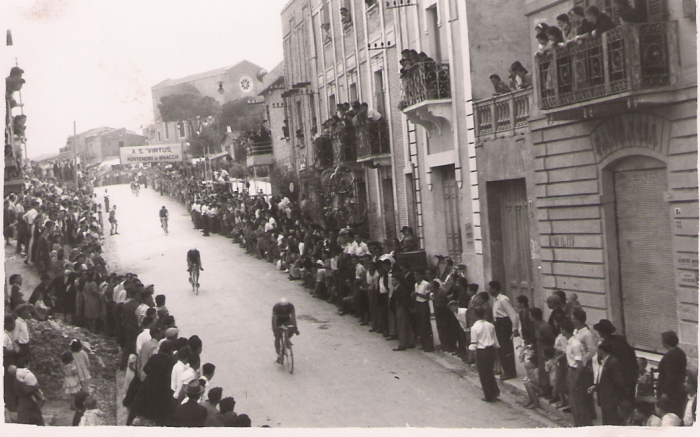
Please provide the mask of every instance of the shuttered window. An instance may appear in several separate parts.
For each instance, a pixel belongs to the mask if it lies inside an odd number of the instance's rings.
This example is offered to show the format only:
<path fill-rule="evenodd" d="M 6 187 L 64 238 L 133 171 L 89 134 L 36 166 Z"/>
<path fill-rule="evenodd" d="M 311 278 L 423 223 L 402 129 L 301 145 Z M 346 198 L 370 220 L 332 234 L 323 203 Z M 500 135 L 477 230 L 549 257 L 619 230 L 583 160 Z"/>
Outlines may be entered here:
<path fill-rule="evenodd" d="M 615 193 L 621 292 L 625 330 L 629 343 L 635 347 L 643 350 L 660 351 L 661 345 L 660 334 L 664 331 L 678 329 L 673 261 L 672 241 L 669 206 L 664 200 L 663 194 L 667 189 L 666 168 L 620 171 L 614 172 L 614 189 Z"/>

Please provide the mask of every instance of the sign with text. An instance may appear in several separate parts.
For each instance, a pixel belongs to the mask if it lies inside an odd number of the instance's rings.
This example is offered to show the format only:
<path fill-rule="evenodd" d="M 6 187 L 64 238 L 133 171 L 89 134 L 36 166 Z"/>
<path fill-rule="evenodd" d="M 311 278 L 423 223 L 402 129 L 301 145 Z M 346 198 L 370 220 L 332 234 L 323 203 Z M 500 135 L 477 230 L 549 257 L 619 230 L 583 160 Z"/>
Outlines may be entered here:
<path fill-rule="evenodd" d="M 170 162 L 182 161 L 183 157 L 181 144 L 161 144 L 159 145 L 150 145 L 134 147 L 124 147 L 120 148 L 120 157 L 122 165 L 129 164 L 147 163 Z"/>

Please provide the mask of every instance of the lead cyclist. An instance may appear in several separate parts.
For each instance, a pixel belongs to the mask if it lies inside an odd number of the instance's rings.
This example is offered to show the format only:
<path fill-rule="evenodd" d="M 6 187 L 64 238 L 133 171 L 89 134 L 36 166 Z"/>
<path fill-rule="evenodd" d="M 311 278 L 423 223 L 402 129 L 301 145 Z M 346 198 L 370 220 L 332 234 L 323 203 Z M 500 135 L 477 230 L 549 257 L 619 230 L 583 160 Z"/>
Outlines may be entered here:
<path fill-rule="evenodd" d="M 200 254 L 200 252 L 194 247 L 187 252 L 187 265 L 188 263 L 187 273 L 191 273 L 193 268 L 197 268 L 202 271 L 203 271 Z M 191 283 L 191 277 L 190 280 Z"/>

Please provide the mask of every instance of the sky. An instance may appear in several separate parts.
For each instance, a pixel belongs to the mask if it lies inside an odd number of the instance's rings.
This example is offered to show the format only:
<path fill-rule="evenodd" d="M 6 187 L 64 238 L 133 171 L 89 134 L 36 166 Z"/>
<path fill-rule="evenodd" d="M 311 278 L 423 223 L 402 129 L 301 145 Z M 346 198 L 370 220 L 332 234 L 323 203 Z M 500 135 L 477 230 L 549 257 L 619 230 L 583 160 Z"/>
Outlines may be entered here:
<path fill-rule="evenodd" d="M 282 47 L 281 11 L 287 0 L 0 0 L 0 23 L 1 27 L 0 66 L 5 77 L 16 61 L 23 70 L 26 82 L 21 92 L 27 123 L 26 133 L 29 158 L 57 152 L 72 134 L 75 120 L 78 133 L 97 127 L 127 128 L 141 134 L 141 128 L 153 122 L 152 86 L 168 78 L 176 78 L 231 65 L 247 60 L 269 71 L 283 60 Z M 5 31 L 11 30 L 14 45 L 10 47 L 5 46 Z"/>

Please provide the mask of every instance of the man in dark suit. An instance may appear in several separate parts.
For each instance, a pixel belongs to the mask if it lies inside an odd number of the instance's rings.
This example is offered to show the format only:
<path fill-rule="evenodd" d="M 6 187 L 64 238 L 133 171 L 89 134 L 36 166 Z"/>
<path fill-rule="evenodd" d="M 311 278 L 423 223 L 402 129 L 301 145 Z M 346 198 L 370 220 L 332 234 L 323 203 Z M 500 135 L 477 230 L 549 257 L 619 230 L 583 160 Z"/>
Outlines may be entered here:
<path fill-rule="evenodd" d="M 656 393 L 657 399 L 665 395 L 672 403 L 671 412 L 675 414 L 679 417 L 682 417 L 686 398 L 684 383 L 686 372 L 687 359 L 684 351 L 677 347 L 679 340 L 677 334 L 673 331 L 666 331 L 661 334 L 662 341 L 662 345 L 667 351 L 661 360 L 658 367 L 659 374 Z"/>
<path fill-rule="evenodd" d="M 601 343 L 597 348 L 598 358 L 600 362 L 594 386 L 589 387 L 588 393 L 597 392 L 598 404 L 601 408 L 602 420 L 602 425 L 622 425 L 619 410 L 620 403 L 625 399 L 626 382 L 623 376 L 622 366 L 617 358 L 612 354 L 613 350 L 613 346 L 611 342 L 607 340 Z"/>
<path fill-rule="evenodd" d="M 186 390 L 186 394 L 188 398 L 187 402 L 178 406 L 175 411 L 175 418 L 176 426 L 181 427 L 204 427 L 207 416 L 208 415 L 207 408 L 199 404 L 198 401 L 204 390 L 197 378 L 188 384 Z"/>
<path fill-rule="evenodd" d="M 623 335 L 615 334 L 616 330 L 615 326 L 608 319 L 602 319 L 592 327 L 598 332 L 603 341 L 609 341 L 612 347 L 611 354 L 618 360 L 621 366 L 623 377 L 625 381 L 625 395 L 624 400 L 634 404 L 636 390 L 637 378 L 639 374 L 639 369 L 635 350 L 628 343 Z"/>

